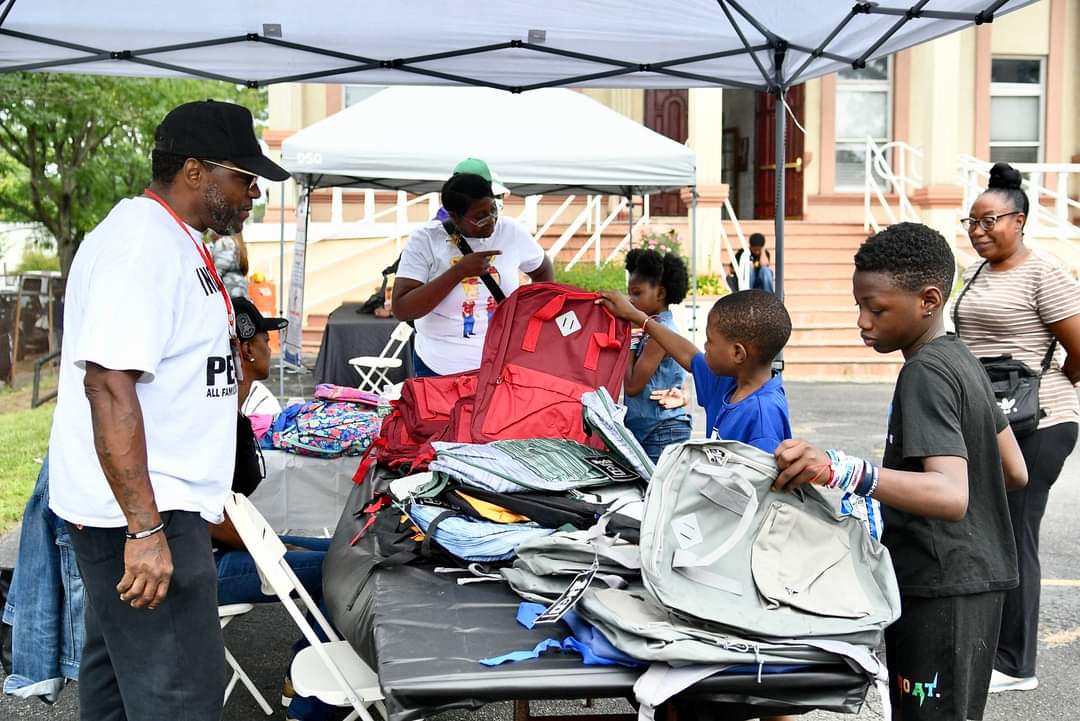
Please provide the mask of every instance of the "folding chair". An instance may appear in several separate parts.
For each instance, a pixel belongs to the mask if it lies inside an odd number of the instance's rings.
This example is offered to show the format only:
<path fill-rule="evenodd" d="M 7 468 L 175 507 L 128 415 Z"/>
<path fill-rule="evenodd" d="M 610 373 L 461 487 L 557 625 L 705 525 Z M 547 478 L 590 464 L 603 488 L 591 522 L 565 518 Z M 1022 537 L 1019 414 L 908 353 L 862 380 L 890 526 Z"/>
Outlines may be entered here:
<path fill-rule="evenodd" d="M 225 690 L 223 704 L 227 702 L 237 682 L 241 681 L 254 698 L 265 714 L 269 716 L 273 714 L 271 707 L 226 646 L 225 651 L 225 657 L 228 665 L 232 668 L 233 672 Z M 227 604 L 218 607 L 219 620 L 222 631 L 234 619 L 249 612 L 254 609 L 254 605 L 249 603 Z"/>
<path fill-rule="evenodd" d="M 400 322 L 395 328 L 379 356 L 363 356 L 350 359 L 349 363 L 361 377 L 358 389 L 362 391 L 377 393 L 381 392 L 384 388 L 393 384 L 386 372 L 389 369 L 401 367 L 402 361 L 400 357 L 413 332 L 413 328 L 404 322 Z"/>
<path fill-rule="evenodd" d="M 274 531 L 246 497 L 233 493 L 226 499 L 225 510 L 259 569 L 263 593 L 277 595 L 297 626 L 311 645 L 297 654 L 292 663 L 290 674 L 295 692 L 303 696 L 313 696 L 330 705 L 354 708 L 344 721 L 374 721 L 367 708 L 374 705 L 383 718 L 387 716 L 377 675 L 356 653 L 346 641 L 341 640 L 284 559 L 286 548 Z M 293 592 L 300 598 L 329 641 L 321 641 L 293 598 Z"/>

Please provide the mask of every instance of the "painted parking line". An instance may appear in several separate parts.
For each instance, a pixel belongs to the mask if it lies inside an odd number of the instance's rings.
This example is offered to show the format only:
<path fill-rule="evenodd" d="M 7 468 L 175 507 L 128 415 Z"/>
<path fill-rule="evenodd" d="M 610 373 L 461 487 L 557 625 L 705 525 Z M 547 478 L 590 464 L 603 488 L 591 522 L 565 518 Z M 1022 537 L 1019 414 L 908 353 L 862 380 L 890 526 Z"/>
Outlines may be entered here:
<path fill-rule="evenodd" d="M 1041 639 L 1043 645 L 1048 648 L 1052 648 L 1070 645 L 1080 639 L 1080 627 L 1063 630 L 1043 635 Z"/>
<path fill-rule="evenodd" d="M 1045 587 L 1047 586 L 1056 587 L 1080 587 L 1080 579 L 1041 579 L 1041 585 Z"/>

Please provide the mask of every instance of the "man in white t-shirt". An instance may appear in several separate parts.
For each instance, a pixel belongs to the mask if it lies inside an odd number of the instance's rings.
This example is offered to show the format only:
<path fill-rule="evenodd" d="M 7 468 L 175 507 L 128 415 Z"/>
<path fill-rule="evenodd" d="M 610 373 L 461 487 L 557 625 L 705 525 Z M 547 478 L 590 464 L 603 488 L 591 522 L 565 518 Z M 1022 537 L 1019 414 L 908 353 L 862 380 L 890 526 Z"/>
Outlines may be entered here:
<path fill-rule="evenodd" d="M 553 281 L 553 264 L 529 233 L 514 219 L 499 216 L 490 181 L 480 175 L 458 172 L 444 184 L 441 194 L 442 206 L 473 252 L 464 255 L 452 241 L 442 222 L 432 221 L 412 233 L 402 253 L 395 281 L 392 305 L 394 315 L 401 321 L 415 321 L 414 368 L 416 375 L 445 375 L 479 368 L 488 322 L 496 309 L 496 300 L 481 279 L 481 275 L 490 275 L 507 297 L 519 286 L 519 273 L 524 273 L 534 281 Z"/>
<path fill-rule="evenodd" d="M 184 104 L 170 112 L 156 130 L 151 183 L 144 197 L 122 200 L 85 239 L 75 256 L 67 282 L 59 389 L 50 442 L 50 508 L 68 523 L 86 594 L 86 635 L 79 680 L 81 718 L 144 721 L 172 718 L 206 721 L 220 718 L 226 668 L 217 611 L 217 578 L 206 522 L 220 522 L 233 475 L 238 363 L 232 350 L 235 327 L 231 303 L 201 237 L 207 227 L 225 236 L 238 232 L 259 193 L 256 177 L 285 180 L 289 174 L 261 154 L 249 110 L 234 104 L 207 101 Z"/>

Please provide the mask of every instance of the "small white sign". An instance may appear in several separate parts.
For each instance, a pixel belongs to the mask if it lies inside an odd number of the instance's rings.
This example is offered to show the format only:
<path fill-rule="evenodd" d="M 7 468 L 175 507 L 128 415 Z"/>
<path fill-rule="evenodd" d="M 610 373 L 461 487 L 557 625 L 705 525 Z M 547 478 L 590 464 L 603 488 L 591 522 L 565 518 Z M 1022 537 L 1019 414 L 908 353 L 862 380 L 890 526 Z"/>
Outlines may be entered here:
<path fill-rule="evenodd" d="M 672 519 L 671 526 L 677 542 L 682 549 L 689 549 L 699 544 L 703 541 L 702 535 L 696 514 L 692 513 Z"/>
<path fill-rule="evenodd" d="M 559 330 L 564 337 L 566 337 L 581 330 L 582 326 L 574 311 L 569 311 L 560 316 L 556 317 L 555 321 Z"/>

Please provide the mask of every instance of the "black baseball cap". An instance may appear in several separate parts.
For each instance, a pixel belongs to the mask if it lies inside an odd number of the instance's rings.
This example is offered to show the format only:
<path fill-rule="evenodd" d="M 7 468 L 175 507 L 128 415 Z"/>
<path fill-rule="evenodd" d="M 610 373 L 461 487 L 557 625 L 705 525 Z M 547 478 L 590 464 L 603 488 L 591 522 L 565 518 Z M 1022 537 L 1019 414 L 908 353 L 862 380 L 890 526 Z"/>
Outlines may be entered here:
<path fill-rule="evenodd" d="M 250 340 L 259 332 L 266 332 L 285 329 L 288 325 L 288 319 L 277 317 L 264 317 L 252 301 L 244 297 L 234 297 L 232 301 L 236 318 L 237 335 L 242 340 Z"/>
<path fill-rule="evenodd" d="M 191 158 L 207 160 L 230 161 L 242 169 L 274 181 L 284 181 L 290 177 L 290 173 L 264 155 L 254 132 L 252 114 L 247 108 L 233 103 L 206 100 L 182 104 L 168 113 L 155 131 L 155 150 Z"/>

